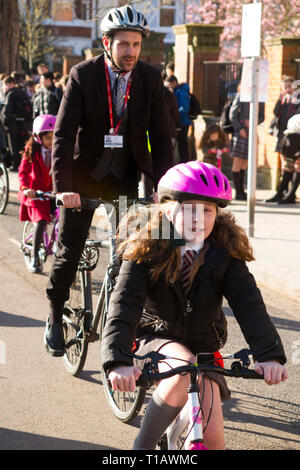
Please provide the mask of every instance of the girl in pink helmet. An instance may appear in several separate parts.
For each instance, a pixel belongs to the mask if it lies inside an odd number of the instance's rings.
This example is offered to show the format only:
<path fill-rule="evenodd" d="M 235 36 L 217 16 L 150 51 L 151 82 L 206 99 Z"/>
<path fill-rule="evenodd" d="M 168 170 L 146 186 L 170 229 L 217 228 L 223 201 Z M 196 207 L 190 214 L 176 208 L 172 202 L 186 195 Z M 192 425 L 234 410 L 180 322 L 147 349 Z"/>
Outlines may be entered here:
<path fill-rule="evenodd" d="M 56 118 L 54 115 L 40 115 L 33 121 L 33 130 L 32 135 L 26 144 L 21 163 L 19 167 L 19 185 L 20 189 L 19 193 L 20 207 L 20 220 L 23 221 L 31 220 L 35 224 L 35 228 L 33 240 L 33 254 L 30 268 L 31 272 L 37 273 L 41 271 L 41 266 L 39 260 L 38 254 L 43 235 L 43 231 L 48 221 L 50 223 L 51 205 L 50 201 L 43 201 L 34 199 L 36 195 L 36 190 L 47 191 L 52 191 L 52 179 L 50 174 L 51 166 L 52 141 Z"/>
<path fill-rule="evenodd" d="M 118 246 L 122 262 L 116 285 L 110 299 L 108 316 L 101 344 L 101 360 L 114 390 L 124 391 L 133 390 L 144 365 L 127 355 L 135 344 L 136 354 L 143 355 L 151 351 L 158 351 L 171 358 L 160 365 L 160 371 L 181 365 L 183 360 L 194 361 L 197 352 L 214 352 L 217 360 L 219 351 L 227 341 L 227 323 L 222 308 L 223 296 L 228 301 L 254 356 L 257 372 L 264 375 L 265 381 L 271 385 L 287 379 L 287 372 L 283 365 L 286 361 L 285 353 L 279 336 L 266 311 L 265 305 L 253 277 L 249 272 L 245 263 L 254 259 L 248 239 L 243 229 L 237 225 L 232 214 L 222 210 L 231 200 L 231 189 L 227 178 L 215 166 L 197 161 L 175 165 L 161 179 L 158 186 L 160 205 L 157 211 L 151 209 L 151 216 L 140 231 L 133 232 Z M 134 449 L 154 449 L 165 430 L 175 418 L 187 400 L 188 375 L 177 375 L 159 382 L 148 405 L 141 428 L 134 443 Z M 204 445 L 209 449 L 225 449 L 225 443 L 221 402 L 230 398 L 230 392 L 223 376 L 212 373 L 203 377 L 201 386 L 205 393 L 202 397 L 204 436 Z M 161 227 L 160 236 L 151 237 L 157 226 Z M 170 236 L 167 236 L 166 221 L 170 222 Z"/>

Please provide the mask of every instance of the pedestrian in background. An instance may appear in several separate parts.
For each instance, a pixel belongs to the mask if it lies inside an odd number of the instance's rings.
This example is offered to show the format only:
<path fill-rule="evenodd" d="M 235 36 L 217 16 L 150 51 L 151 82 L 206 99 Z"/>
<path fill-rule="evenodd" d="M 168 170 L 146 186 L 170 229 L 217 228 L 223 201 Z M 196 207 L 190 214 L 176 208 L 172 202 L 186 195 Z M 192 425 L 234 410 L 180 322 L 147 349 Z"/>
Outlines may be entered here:
<path fill-rule="evenodd" d="M 279 143 L 278 147 L 281 154 L 284 156 L 286 164 L 291 170 L 292 178 L 291 182 L 291 186 L 289 190 L 282 199 L 277 202 L 280 204 L 290 204 L 296 202 L 296 192 L 300 183 L 300 114 L 296 114 L 290 118 L 287 124 L 287 128 L 284 132 L 283 136 Z"/>
<path fill-rule="evenodd" d="M 200 141 L 199 148 L 202 152 L 202 160 L 203 162 L 212 164 L 222 170 L 222 158 L 229 155 L 229 144 L 228 140 L 227 135 L 218 124 L 211 124 L 205 131 Z"/>
<path fill-rule="evenodd" d="M 281 161 L 282 172 L 281 179 L 277 188 L 276 194 L 264 202 L 281 202 L 288 190 L 289 185 L 293 177 L 294 167 L 294 161 L 288 158 L 283 154 L 281 153 L 280 146 L 280 142 L 284 135 L 284 132 L 287 128 L 287 124 L 290 118 L 296 114 L 300 114 L 300 105 L 296 95 L 295 89 L 293 87 L 294 78 L 287 76 L 283 76 L 281 84 L 281 92 L 275 106 L 273 111 L 275 119 L 273 121 L 273 126 L 271 132 L 272 134 L 277 136 L 277 140 L 275 150 L 275 152 L 279 152 Z"/>
<path fill-rule="evenodd" d="M 52 142 L 56 118 L 50 114 L 36 117 L 33 124 L 33 134 L 26 144 L 22 160 L 19 169 L 19 187 L 20 189 L 18 197 L 21 204 L 19 213 L 21 221 L 31 220 L 34 224 L 34 232 L 32 246 L 33 253 L 30 268 L 30 272 L 37 273 L 41 271 L 41 267 L 39 257 L 39 251 L 43 236 L 43 233 L 47 223 L 50 222 L 50 214 L 56 209 L 55 202 L 51 205 L 50 200 L 44 201 L 35 199 L 36 195 L 36 190 L 47 191 L 52 191 L 52 179 L 50 175 L 51 164 Z"/>
<path fill-rule="evenodd" d="M 190 107 L 190 92 L 188 83 L 183 83 L 179 84 L 177 78 L 173 75 L 166 77 L 167 84 L 173 91 L 177 100 L 180 119 L 181 127 L 178 133 L 178 148 L 179 152 L 180 162 L 185 162 L 189 161 L 188 140 L 188 134 L 189 126 L 193 123 L 189 115 Z"/>
<path fill-rule="evenodd" d="M 11 171 L 17 171 L 21 160 L 21 156 L 20 153 L 22 152 L 32 126 L 32 104 L 25 90 L 21 84 L 17 83 L 15 77 L 9 76 L 3 80 L 5 93 L 5 101 L 1 113 L 1 119 L 7 135 L 7 141 L 11 159 Z"/>
<path fill-rule="evenodd" d="M 244 183 L 245 175 L 248 164 L 248 149 L 249 127 L 249 102 L 240 102 L 240 94 L 239 90 L 234 99 L 230 108 L 229 117 L 234 129 L 232 140 L 232 148 L 231 150 L 233 159 L 232 170 L 232 176 L 236 194 L 235 195 L 235 200 L 247 200 L 247 196 L 244 190 Z M 264 121 L 264 103 L 259 103 L 259 107 L 258 124 Z"/>
<path fill-rule="evenodd" d="M 54 81 L 53 72 L 47 72 L 41 75 L 40 82 L 40 87 L 34 98 L 33 103 L 33 117 L 35 118 L 39 115 L 48 114 L 57 115 L 62 97 L 63 93 L 61 89 L 55 86 Z"/>

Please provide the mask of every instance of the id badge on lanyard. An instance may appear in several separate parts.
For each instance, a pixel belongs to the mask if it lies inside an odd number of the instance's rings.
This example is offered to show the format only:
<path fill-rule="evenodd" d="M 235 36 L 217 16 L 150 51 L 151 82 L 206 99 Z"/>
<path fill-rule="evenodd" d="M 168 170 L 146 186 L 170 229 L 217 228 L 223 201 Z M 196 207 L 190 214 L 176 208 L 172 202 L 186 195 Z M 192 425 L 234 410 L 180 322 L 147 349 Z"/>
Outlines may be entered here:
<path fill-rule="evenodd" d="M 114 148 L 123 148 L 123 135 L 118 135 L 118 131 L 120 127 L 122 120 L 122 116 L 114 129 L 113 114 L 113 109 L 111 88 L 109 75 L 107 63 L 105 61 L 105 69 L 108 99 L 109 112 L 110 124 L 111 128 L 110 129 L 109 134 L 104 136 L 104 147 L 113 149 Z M 131 78 L 129 78 L 124 99 L 123 115 L 127 106 L 128 100 L 130 97 L 131 82 Z"/>

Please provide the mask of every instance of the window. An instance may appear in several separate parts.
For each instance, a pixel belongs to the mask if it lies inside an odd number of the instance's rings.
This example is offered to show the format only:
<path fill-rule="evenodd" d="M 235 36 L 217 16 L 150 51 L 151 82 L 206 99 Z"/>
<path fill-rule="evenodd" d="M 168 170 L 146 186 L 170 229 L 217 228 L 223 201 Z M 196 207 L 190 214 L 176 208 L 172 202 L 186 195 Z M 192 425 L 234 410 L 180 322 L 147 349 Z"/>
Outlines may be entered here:
<path fill-rule="evenodd" d="M 91 0 L 75 0 L 75 12 L 76 16 L 78 19 L 87 20 L 91 20 L 93 16 L 92 9 L 93 5 L 93 1 Z"/>
<path fill-rule="evenodd" d="M 169 27 L 174 25 L 175 24 L 176 0 L 160 0 L 160 26 L 163 27 Z"/>

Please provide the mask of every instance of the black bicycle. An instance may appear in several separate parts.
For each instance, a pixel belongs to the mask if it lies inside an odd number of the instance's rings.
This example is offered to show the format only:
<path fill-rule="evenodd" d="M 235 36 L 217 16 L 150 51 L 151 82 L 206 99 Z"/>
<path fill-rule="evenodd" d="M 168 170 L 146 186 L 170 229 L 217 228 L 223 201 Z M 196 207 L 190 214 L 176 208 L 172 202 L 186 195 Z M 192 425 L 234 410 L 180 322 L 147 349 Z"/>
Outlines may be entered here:
<path fill-rule="evenodd" d="M 106 321 L 110 296 L 116 282 L 120 267 L 116 244 L 116 234 L 112 229 L 108 234 L 107 239 L 101 240 L 87 240 L 79 264 L 75 279 L 70 289 L 70 296 L 64 307 L 63 318 L 63 326 L 65 338 L 65 353 L 63 357 L 63 361 L 67 371 L 74 376 L 78 376 L 84 367 L 87 355 L 89 343 L 97 341 L 101 338 Z M 139 387 L 133 392 L 116 392 L 112 391 L 105 373 L 101 367 L 103 385 L 106 397 L 115 415 L 123 422 L 130 422 L 138 413 L 144 401 L 145 393 L 144 387 Z M 95 308 L 93 307 L 92 290 L 92 272 L 96 268 L 99 258 L 99 248 L 105 248 L 109 250 L 109 260 Z M 118 211 L 118 207 L 114 204 L 109 204 L 99 199 L 87 199 L 81 198 L 82 204 L 82 209 L 95 209 L 102 205 L 106 208 L 107 216 L 112 217 L 111 211 Z M 150 199 L 137 199 L 126 201 L 131 205 L 148 204 Z"/>
<path fill-rule="evenodd" d="M 5 210 L 8 202 L 9 196 L 9 178 L 8 173 L 1 150 L 0 151 L 0 214 L 4 213 Z"/>

